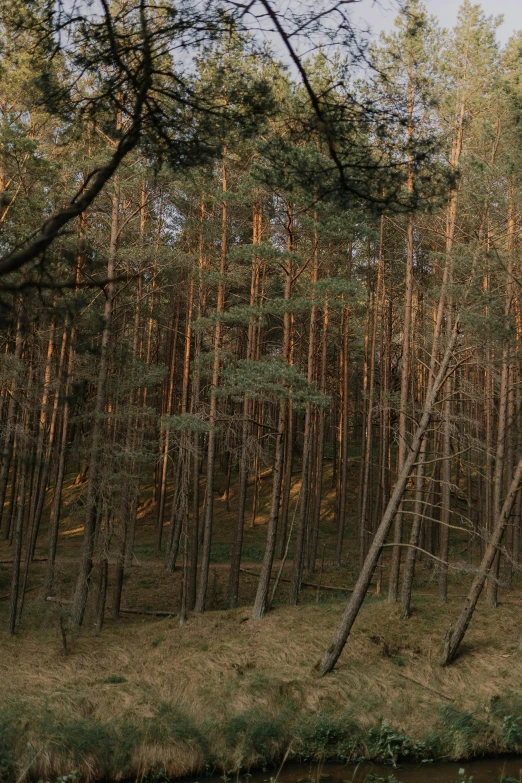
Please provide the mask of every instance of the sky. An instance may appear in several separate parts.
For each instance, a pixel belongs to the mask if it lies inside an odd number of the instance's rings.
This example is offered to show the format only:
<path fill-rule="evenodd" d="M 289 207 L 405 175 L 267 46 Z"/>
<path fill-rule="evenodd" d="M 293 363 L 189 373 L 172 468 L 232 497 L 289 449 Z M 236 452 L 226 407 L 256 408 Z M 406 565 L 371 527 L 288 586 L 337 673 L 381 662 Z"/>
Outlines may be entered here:
<path fill-rule="evenodd" d="M 498 36 L 501 42 L 505 43 L 514 31 L 522 29 L 522 0 L 474 0 L 480 4 L 487 15 L 496 16 L 502 14 L 505 20 L 498 31 Z M 393 0 L 361 0 L 354 14 L 367 22 L 374 32 L 393 28 L 393 20 L 396 14 L 396 6 Z M 425 0 L 429 12 L 438 18 L 443 27 L 452 27 L 455 23 L 458 9 L 460 5 L 460 0 Z"/>

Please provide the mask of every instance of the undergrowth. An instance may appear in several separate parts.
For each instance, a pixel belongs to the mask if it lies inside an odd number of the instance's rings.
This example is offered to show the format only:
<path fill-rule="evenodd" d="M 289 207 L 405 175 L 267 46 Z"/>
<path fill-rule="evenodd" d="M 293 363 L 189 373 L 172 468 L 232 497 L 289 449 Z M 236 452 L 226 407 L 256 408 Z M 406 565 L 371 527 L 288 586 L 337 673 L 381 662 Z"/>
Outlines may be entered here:
<path fill-rule="evenodd" d="M 267 768 L 283 759 L 312 762 L 338 761 L 351 762 L 366 759 L 393 764 L 403 761 L 417 761 L 435 759 L 464 759 L 489 753 L 522 753 L 522 697 L 510 691 L 495 697 L 475 712 L 461 711 L 452 705 L 441 708 L 435 725 L 422 741 L 415 740 L 383 719 L 363 728 L 349 711 L 301 714 L 294 704 L 275 715 L 252 710 L 226 716 L 220 724 L 205 718 L 197 723 L 174 704 L 160 703 L 151 717 L 117 719 L 109 722 L 96 721 L 93 717 L 62 718 L 47 706 L 39 715 L 22 702 L 4 706 L 0 711 L 0 779 L 7 783 L 25 778 L 35 781 L 61 778 L 69 780 L 73 774 L 84 780 L 119 778 L 139 775 L 150 781 L 160 781 L 172 776 L 172 768 L 164 767 L 151 756 L 148 767 L 143 768 L 143 748 L 167 748 L 173 759 L 185 750 L 199 760 L 196 769 L 178 770 L 177 774 L 189 772 L 231 774 L 257 767 Z"/>

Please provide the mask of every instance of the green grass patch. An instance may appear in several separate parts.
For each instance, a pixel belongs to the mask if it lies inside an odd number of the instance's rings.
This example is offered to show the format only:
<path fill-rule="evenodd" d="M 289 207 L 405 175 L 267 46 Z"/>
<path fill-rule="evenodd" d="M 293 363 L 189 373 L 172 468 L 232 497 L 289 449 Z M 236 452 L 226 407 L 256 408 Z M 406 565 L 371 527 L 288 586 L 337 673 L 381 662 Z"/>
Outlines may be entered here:
<path fill-rule="evenodd" d="M 102 683 L 107 684 L 119 684 L 127 682 L 127 680 L 124 676 L 120 675 L 111 675 L 106 678 L 102 680 Z"/>

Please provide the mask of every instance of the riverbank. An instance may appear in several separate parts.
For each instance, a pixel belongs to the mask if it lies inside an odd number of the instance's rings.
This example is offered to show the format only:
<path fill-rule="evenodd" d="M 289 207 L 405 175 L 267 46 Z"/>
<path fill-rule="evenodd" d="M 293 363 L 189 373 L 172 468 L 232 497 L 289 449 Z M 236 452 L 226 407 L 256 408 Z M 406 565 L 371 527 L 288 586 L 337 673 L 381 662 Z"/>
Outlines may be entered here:
<path fill-rule="evenodd" d="M 100 635 L 87 631 L 68 635 L 65 655 L 57 605 L 30 609 L 43 614 L 38 632 L 23 629 L 16 638 L 3 638 L 1 659 L 0 764 L 4 778 L 48 780 L 75 772 L 87 779 L 142 777 L 161 772 L 170 776 L 242 770 L 287 759 L 352 761 L 358 759 L 468 758 L 493 753 L 522 752 L 522 683 L 522 658 L 516 649 L 521 626 L 519 604 L 514 596 L 494 611 L 481 604 L 456 664 L 442 670 L 438 661 L 444 630 L 461 602 L 456 599 L 443 607 L 419 596 L 413 618 L 400 620 L 397 609 L 376 596 L 366 602 L 338 667 L 332 675 L 319 679 L 312 668 L 332 636 L 344 605 L 337 603 L 278 608 L 261 622 L 251 621 L 245 608 L 190 617 L 186 627 L 180 628 L 176 619 L 130 619 L 107 624 Z"/>

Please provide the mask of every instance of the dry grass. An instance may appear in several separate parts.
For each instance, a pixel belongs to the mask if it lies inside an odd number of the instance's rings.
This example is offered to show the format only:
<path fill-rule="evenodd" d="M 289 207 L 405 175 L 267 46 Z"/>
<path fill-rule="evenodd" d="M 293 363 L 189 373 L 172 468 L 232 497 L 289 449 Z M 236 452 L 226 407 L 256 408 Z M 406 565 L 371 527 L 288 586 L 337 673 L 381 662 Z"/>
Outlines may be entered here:
<path fill-rule="evenodd" d="M 216 498 L 213 549 L 208 606 L 212 611 L 191 618 L 182 629 L 175 618 L 159 620 L 132 615 L 115 622 L 108 619 L 101 635 L 91 633 L 92 619 L 88 613 L 83 632 L 68 635 L 69 654 L 64 658 L 59 623 L 67 608 L 42 602 L 37 587 L 43 580 L 45 562 L 32 564 L 23 621 L 15 639 L 3 637 L 0 661 L 0 778 L 48 780 L 77 771 L 87 780 L 133 776 L 140 779 L 163 770 L 172 777 L 212 770 L 227 771 L 275 762 L 284 757 L 354 759 L 362 756 L 392 760 L 403 755 L 465 757 L 487 752 L 522 750 L 522 703 L 513 694 L 522 689 L 522 657 L 517 653 L 520 607 L 516 593 L 502 595 L 506 602 L 495 612 L 480 604 L 457 663 L 443 670 L 438 663 L 444 632 L 458 609 L 470 577 L 466 571 L 451 573 L 451 603 L 442 607 L 434 598 L 434 572 L 419 562 L 412 619 L 403 621 L 395 608 L 373 595 L 367 600 L 336 671 L 325 679 L 318 678 L 313 666 L 329 643 L 347 595 L 325 590 L 316 604 L 316 589 L 304 589 L 301 607 L 286 607 L 288 584 L 281 582 L 274 611 L 260 623 L 247 619 L 257 583 L 256 576 L 241 574 L 240 609 L 226 612 L 227 564 L 237 504 L 233 482 L 228 510 L 221 491 Z M 154 509 L 148 492 L 139 513 L 136 563 L 125 575 L 123 605 L 133 608 L 178 612 L 181 574 L 169 574 L 155 548 Z M 75 487 L 71 478 L 66 491 L 55 588 L 58 594 L 70 598 L 82 536 L 81 497 L 86 487 Z M 336 534 L 330 473 L 326 472 L 320 548 L 327 546 L 323 584 L 347 588 L 353 583 L 354 540 L 347 538 L 345 564 L 339 569 L 330 563 Z M 257 523 L 245 529 L 244 564 L 255 571 L 263 550 L 271 480 L 263 478 Z M 10 568 L 0 568 L 0 593 L 9 591 Z M 47 531 L 43 526 L 37 554 L 45 555 Z M 6 600 L 0 603 L 0 627 L 5 626 Z M 350 491 L 352 500 L 357 471 L 355 461 Z M 300 487 L 297 474 L 292 495 L 296 501 Z M 2 541 L 1 557 L 10 557 L 10 551 Z"/>
<path fill-rule="evenodd" d="M 279 758 L 290 744 L 297 754 L 317 755 L 323 716 L 341 716 L 362 731 L 352 753 L 371 752 L 367 739 L 369 729 L 378 733 L 382 720 L 415 742 L 435 737 L 443 706 L 473 717 L 475 728 L 483 723 L 490 727 L 460 741 L 453 727 L 453 750 L 445 749 L 449 756 L 502 749 L 500 736 L 491 727 L 491 706 L 504 698 L 504 692 L 522 690 L 522 658 L 518 656 L 519 607 L 506 605 L 493 612 L 481 605 L 460 658 L 452 667 L 441 669 L 438 663 L 442 634 L 458 605 L 419 604 L 414 618 L 404 622 L 384 600 L 367 601 L 335 673 L 320 680 L 312 667 L 328 643 L 342 609 L 338 604 L 279 608 L 261 622 L 244 621 L 245 609 L 191 617 L 189 623 L 181 629 L 175 619 L 109 623 L 100 636 L 86 631 L 70 638 L 70 654 L 64 658 L 58 631 L 57 610 L 48 609 L 48 628 L 35 634 L 27 630 L 14 639 L 4 639 L 0 669 L 3 712 L 19 710 L 22 728 L 15 743 L 17 772 L 46 779 L 78 769 L 87 779 L 127 773 L 140 776 L 159 768 L 178 776 L 202 771 L 207 763 L 226 770 Z"/>

